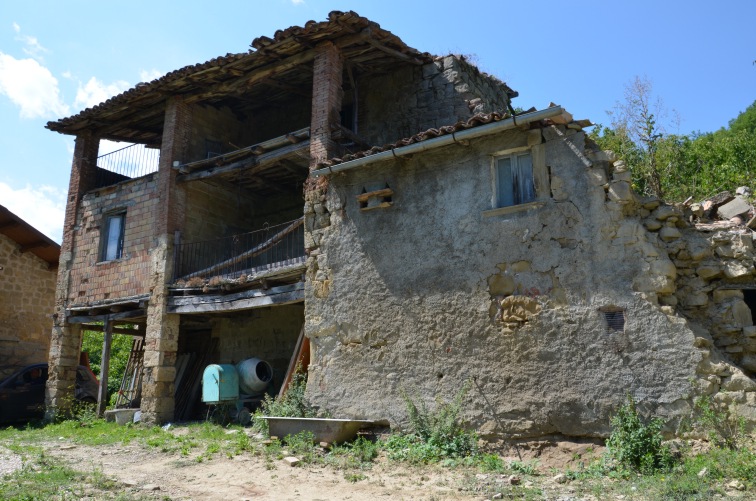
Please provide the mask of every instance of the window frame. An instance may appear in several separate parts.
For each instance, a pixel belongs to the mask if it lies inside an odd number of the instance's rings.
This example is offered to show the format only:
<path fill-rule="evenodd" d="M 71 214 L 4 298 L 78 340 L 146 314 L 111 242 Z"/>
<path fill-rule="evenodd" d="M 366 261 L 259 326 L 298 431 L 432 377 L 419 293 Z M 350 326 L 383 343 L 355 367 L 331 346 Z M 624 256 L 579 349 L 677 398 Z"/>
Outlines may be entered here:
<path fill-rule="evenodd" d="M 126 212 L 125 210 L 118 210 L 109 212 L 103 215 L 103 224 L 100 239 L 99 262 L 106 262 L 115 261 L 123 258 Z M 115 256 L 111 257 L 108 252 L 110 240 L 111 227 L 113 219 L 120 219 L 120 225 L 118 239 L 116 245 Z"/>
<path fill-rule="evenodd" d="M 494 152 L 490 157 L 491 185 L 491 209 L 483 212 L 483 216 L 487 217 L 507 214 L 529 210 L 542 207 L 550 196 L 549 177 L 548 169 L 545 163 L 545 151 L 542 143 L 531 146 L 525 146 Z M 504 206 L 499 206 L 499 172 L 498 161 L 503 158 L 516 158 L 524 153 L 529 153 L 531 162 L 534 197 L 530 201 Z"/>

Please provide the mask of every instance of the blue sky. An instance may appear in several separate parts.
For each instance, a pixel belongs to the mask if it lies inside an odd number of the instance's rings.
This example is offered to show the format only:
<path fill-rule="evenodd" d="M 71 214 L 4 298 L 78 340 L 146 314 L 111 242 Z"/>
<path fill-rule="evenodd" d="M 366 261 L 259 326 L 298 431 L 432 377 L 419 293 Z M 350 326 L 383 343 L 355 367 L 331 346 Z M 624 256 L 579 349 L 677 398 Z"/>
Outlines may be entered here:
<path fill-rule="evenodd" d="M 323 21 L 330 10 L 352 10 L 379 23 L 415 48 L 438 55 L 453 53 L 469 55 L 483 70 L 501 78 L 520 93 L 515 106 L 543 108 L 553 101 L 566 107 L 577 118 L 589 118 L 595 123 L 609 123 L 606 113 L 623 97 L 624 87 L 636 76 L 646 76 L 653 84 L 655 94 L 680 115 L 680 128 L 670 132 L 712 131 L 724 126 L 756 99 L 756 28 L 756 4 L 753 0 L 711 1 L 654 0 L 612 1 L 584 0 L 580 2 L 488 0 L 418 2 L 398 1 L 253 0 L 169 1 L 0 0 L 0 203 L 57 241 L 60 237 L 74 139 L 43 129 L 46 122 L 80 111 L 130 87 L 186 65 L 202 62 L 222 54 L 246 51 L 253 38 L 310 20 Z"/>

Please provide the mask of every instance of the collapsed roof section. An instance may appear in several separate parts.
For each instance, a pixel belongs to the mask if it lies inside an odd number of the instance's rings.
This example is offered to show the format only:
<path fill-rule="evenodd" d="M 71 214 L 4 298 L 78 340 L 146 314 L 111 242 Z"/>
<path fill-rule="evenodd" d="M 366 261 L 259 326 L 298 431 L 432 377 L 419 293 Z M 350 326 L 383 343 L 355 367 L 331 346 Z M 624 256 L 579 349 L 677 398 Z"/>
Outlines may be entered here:
<path fill-rule="evenodd" d="M 199 64 L 186 66 L 148 83 L 142 83 L 96 106 L 84 110 L 73 116 L 49 122 L 45 128 L 65 134 L 76 135 L 85 130 L 92 130 L 102 139 L 140 143 L 155 146 L 160 144 L 163 127 L 165 101 L 169 96 L 182 95 L 187 103 L 198 103 L 220 107 L 227 106 L 240 116 L 246 116 L 262 108 L 285 103 L 291 95 L 312 96 L 312 64 L 315 54 L 314 48 L 321 42 L 330 41 L 340 49 L 344 62 L 345 71 L 357 75 L 389 73 L 396 70 L 397 65 L 423 65 L 434 61 L 434 57 L 408 46 L 399 38 L 376 23 L 353 12 L 332 11 L 325 22 L 308 21 L 304 27 L 295 26 L 276 32 L 273 38 L 261 37 L 254 39 L 248 52 L 221 56 Z M 502 87 L 509 98 L 516 97 L 517 93 L 502 83 Z"/>

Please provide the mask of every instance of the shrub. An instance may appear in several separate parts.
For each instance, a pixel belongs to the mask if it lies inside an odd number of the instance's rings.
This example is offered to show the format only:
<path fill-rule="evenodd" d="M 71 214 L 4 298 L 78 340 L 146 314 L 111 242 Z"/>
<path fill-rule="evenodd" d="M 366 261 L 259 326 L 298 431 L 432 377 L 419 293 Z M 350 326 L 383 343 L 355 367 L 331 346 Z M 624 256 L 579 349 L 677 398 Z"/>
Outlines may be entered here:
<path fill-rule="evenodd" d="M 742 445 L 747 436 L 746 429 L 746 420 L 741 416 L 736 416 L 732 414 L 726 404 L 718 404 L 708 396 L 703 396 L 696 399 L 694 405 L 693 424 L 703 428 L 707 433 L 709 440 L 716 445 L 734 450 L 739 449 Z"/>
<path fill-rule="evenodd" d="M 610 455 L 614 458 L 621 467 L 644 473 L 652 473 L 657 470 L 669 470 L 673 463 L 673 457 L 668 447 L 662 443 L 661 429 L 664 422 L 658 418 L 652 419 L 645 425 L 637 411 L 634 399 L 628 395 L 627 402 L 622 406 L 611 420 L 612 431 L 607 443 Z"/>
<path fill-rule="evenodd" d="M 462 401 L 470 385 L 466 384 L 450 403 L 438 401 L 435 410 L 430 410 L 422 401 L 418 406 L 406 393 L 402 394 L 407 407 L 412 433 L 390 436 L 385 445 L 389 453 L 389 458 L 414 462 L 427 462 L 436 461 L 447 458 L 460 458 L 475 455 L 477 451 L 477 437 L 475 433 L 465 430 L 460 420 Z"/>
<path fill-rule="evenodd" d="M 262 432 L 268 433 L 268 425 L 266 420 L 259 418 L 263 416 L 290 417 L 316 417 L 316 411 L 307 401 L 305 397 L 307 375 L 297 366 L 287 391 L 283 396 L 275 398 L 269 395 L 265 396 L 258 410 L 256 410 L 254 415 L 255 421 L 255 427 Z"/>

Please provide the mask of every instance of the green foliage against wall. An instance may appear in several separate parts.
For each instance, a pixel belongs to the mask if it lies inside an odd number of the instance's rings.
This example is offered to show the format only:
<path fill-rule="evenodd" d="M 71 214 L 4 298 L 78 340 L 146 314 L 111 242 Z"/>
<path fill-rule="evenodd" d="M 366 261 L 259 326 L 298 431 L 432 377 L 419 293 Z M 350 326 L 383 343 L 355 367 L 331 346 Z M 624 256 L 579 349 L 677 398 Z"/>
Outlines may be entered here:
<path fill-rule="evenodd" d="M 630 168 L 633 175 L 633 187 L 641 194 L 658 196 L 672 202 L 684 200 L 691 196 L 697 201 L 726 190 L 734 191 L 739 185 L 752 185 L 756 167 L 756 101 L 730 122 L 729 126 L 715 132 L 684 135 L 669 134 L 657 124 L 657 116 L 649 111 L 647 106 L 639 106 L 635 97 L 626 95 L 626 101 L 618 106 L 621 112 L 614 115 L 612 127 L 598 125 L 591 133 L 591 137 L 601 148 L 614 151 Z M 647 94 L 651 92 L 650 84 L 645 80 L 640 87 L 637 81 L 627 89 Z M 636 109 L 635 123 L 631 119 L 634 105 Z M 650 101 L 650 95 L 644 95 L 645 102 Z M 633 122 L 638 132 L 632 133 Z"/>
<path fill-rule="evenodd" d="M 113 334 L 111 346 L 108 387 L 108 398 L 119 389 L 130 353 L 133 340 L 131 336 L 119 334 Z M 102 348 L 103 348 L 104 336 L 104 332 L 84 331 L 83 335 L 81 351 L 89 353 L 90 366 L 99 379 L 101 372 Z"/>

